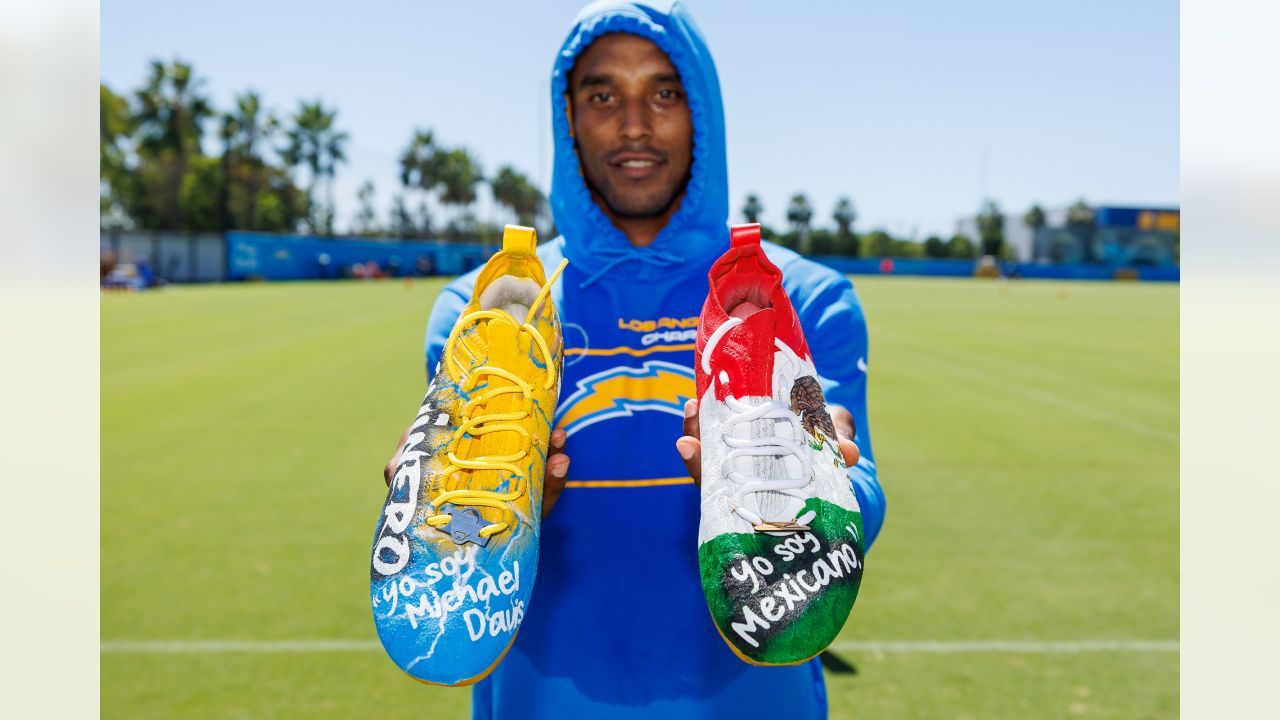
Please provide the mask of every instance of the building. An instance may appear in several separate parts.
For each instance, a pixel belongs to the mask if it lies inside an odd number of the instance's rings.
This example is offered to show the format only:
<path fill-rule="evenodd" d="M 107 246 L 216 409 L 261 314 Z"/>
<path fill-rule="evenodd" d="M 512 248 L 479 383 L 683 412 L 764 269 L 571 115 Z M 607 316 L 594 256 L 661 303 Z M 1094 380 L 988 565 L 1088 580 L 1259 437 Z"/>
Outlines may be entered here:
<path fill-rule="evenodd" d="M 1071 263 L 1103 264 L 1117 266 L 1143 265 L 1162 266 L 1177 265 L 1179 260 L 1180 211 L 1175 207 L 1142 207 L 1100 206 L 1093 209 L 1092 223 L 1068 224 L 1068 208 L 1062 207 L 1045 210 L 1046 224 L 1034 233 L 1023 221 L 1024 212 L 1006 213 L 1004 220 L 1004 240 L 1018 261 L 1048 264 Z M 980 246 L 980 236 L 976 215 L 957 220 L 956 232 L 967 236 Z"/>

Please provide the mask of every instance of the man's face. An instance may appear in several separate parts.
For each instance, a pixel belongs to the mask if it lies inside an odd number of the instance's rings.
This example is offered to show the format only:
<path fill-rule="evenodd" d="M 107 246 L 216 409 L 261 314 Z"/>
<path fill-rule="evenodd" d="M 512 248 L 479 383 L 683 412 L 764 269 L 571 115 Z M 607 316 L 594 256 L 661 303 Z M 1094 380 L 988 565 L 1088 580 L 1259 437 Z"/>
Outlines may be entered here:
<path fill-rule="evenodd" d="M 573 126 L 579 157 L 589 187 L 615 219 L 655 218 L 669 213 L 683 194 L 691 167 L 693 129 L 685 92 L 678 73 L 666 55 L 653 42 L 630 34 L 610 34 L 600 37 L 580 55 L 568 80 Z"/>

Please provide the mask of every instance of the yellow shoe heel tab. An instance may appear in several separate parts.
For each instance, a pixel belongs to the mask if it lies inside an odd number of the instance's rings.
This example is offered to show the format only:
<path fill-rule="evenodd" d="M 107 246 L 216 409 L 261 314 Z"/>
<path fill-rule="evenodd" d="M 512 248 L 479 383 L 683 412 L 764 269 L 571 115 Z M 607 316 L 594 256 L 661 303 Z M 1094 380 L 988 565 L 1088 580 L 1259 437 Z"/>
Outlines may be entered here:
<path fill-rule="evenodd" d="M 504 227 L 502 242 L 502 251 L 507 252 L 520 252 L 534 254 L 537 242 L 535 228 L 509 224 Z"/>

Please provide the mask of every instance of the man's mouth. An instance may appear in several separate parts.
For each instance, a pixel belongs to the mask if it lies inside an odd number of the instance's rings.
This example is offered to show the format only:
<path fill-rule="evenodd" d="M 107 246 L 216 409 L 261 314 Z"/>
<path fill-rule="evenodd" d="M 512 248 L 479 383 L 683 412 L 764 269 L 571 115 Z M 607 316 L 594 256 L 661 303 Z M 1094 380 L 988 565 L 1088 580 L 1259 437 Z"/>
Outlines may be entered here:
<path fill-rule="evenodd" d="M 622 176 L 634 180 L 646 179 L 656 174 L 661 165 L 665 164 L 665 160 L 660 156 L 649 153 L 624 152 L 615 154 L 610 160 L 609 164 Z"/>

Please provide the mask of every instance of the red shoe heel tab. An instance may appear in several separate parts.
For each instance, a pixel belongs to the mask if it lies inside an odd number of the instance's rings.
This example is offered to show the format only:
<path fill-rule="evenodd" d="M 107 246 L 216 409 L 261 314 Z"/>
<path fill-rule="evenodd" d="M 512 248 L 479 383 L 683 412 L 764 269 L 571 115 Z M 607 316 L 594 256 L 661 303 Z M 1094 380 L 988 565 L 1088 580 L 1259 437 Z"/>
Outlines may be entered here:
<path fill-rule="evenodd" d="M 761 225 L 758 223 L 745 224 L 735 225 L 731 227 L 731 247 L 740 247 L 759 246 L 761 242 Z"/>

